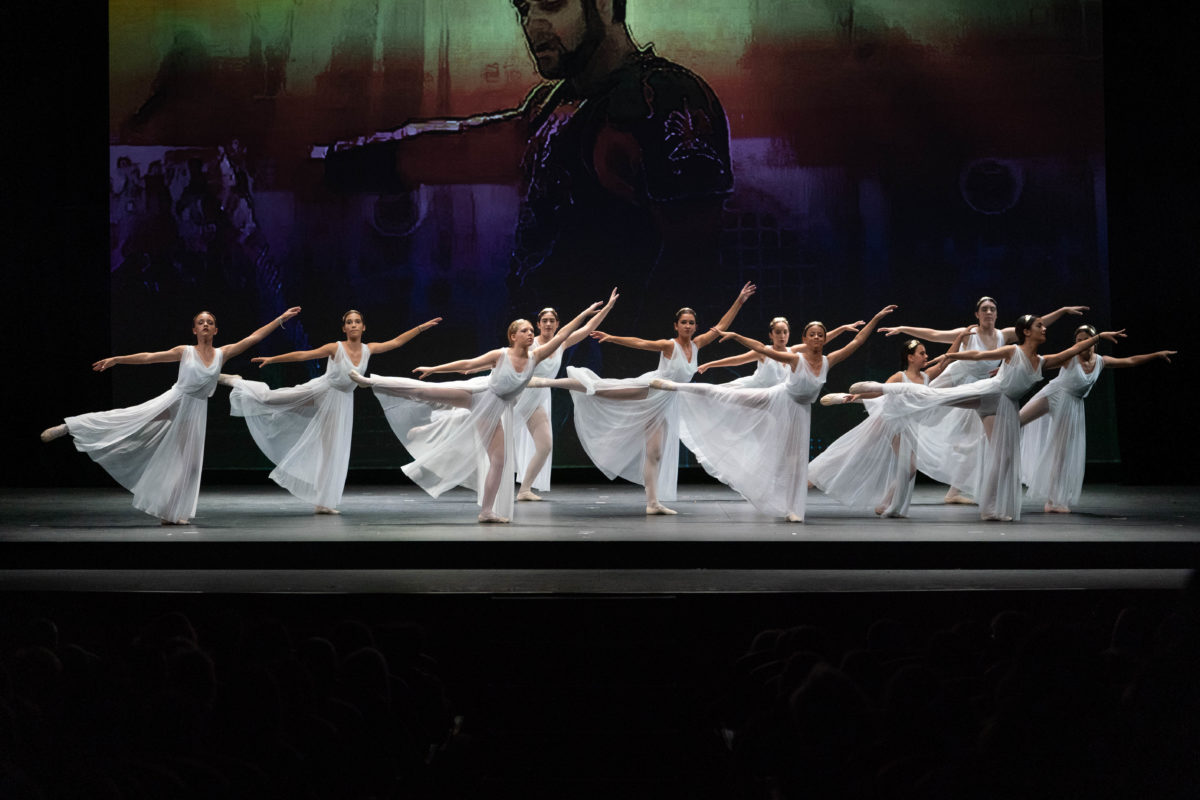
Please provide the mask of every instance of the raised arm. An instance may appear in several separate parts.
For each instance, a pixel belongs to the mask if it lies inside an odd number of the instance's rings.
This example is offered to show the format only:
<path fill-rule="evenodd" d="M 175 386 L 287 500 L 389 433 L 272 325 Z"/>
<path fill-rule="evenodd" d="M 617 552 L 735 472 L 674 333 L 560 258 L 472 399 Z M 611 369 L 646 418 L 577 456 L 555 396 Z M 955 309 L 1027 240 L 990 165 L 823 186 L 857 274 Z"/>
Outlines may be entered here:
<path fill-rule="evenodd" d="M 1170 356 L 1177 354 L 1178 351 L 1170 350 L 1163 350 L 1150 353 L 1119 358 L 1107 356 L 1103 356 L 1104 367 L 1107 369 L 1116 368 L 1124 368 L 1137 366 L 1154 360 L 1161 359 L 1170 363 Z"/>
<path fill-rule="evenodd" d="M 712 361 L 699 365 L 698 371 L 701 375 L 710 368 L 738 366 L 753 362 L 762 360 L 763 356 L 752 350 L 736 356 L 732 356 Z"/>
<path fill-rule="evenodd" d="M 306 351 L 295 351 L 268 357 L 255 357 L 251 359 L 252 363 L 256 364 L 261 368 L 269 364 L 298 362 L 332 357 L 337 347 L 337 343 L 329 343 L 319 348 Z"/>
<path fill-rule="evenodd" d="M 714 327 L 708 333 L 714 337 L 720 337 L 721 341 L 732 339 L 758 354 L 792 366 L 798 362 L 801 356 L 789 350 L 778 351 L 755 340 L 732 331 L 729 331 Z"/>
<path fill-rule="evenodd" d="M 1082 314 L 1090 308 L 1086 306 L 1066 306 L 1044 315 L 1039 315 L 1038 319 L 1048 328 L 1065 314 L 1078 316 Z M 1004 337 L 1005 343 L 1014 342 L 1016 337 L 1015 328 L 1011 326 L 1001 329 L 1001 333 Z"/>
<path fill-rule="evenodd" d="M 829 366 L 831 367 L 850 356 L 865 343 L 871 333 L 882 319 L 893 312 L 898 307 L 892 304 L 884 307 L 863 327 L 847 345 L 832 353 L 827 356 Z"/>
<path fill-rule="evenodd" d="M 879 328 L 879 332 L 889 337 L 899 334 L 929 342 L 952 343 L 959 334 L 967 330 L 967 326 L 953 329 L 943 330 L 929 328 L 901 325 L 903 326 L 883 327 Z"/>
<path fill-rule="evenodd" d="M 458 360 L 431 367 L 421 366 L 414 368 L 413 372 L 417 374 L 422 381 L 432 374 L 450 372 L 468 373 L 496 367 L 500 358 L 504 353 L 504 349 L 497 349 L 474 358 Z"/>
<path fill-rule="evenodd" d="M 438 317 L 421 324 L 387 341 L 368 343 L 370 354 L 375 355 L 391 351 L 404 345 L 421 333 L 437 325 L 443 318 Z"/>
<path fill-rule="evenodd" d="M 601 343 L 608 343 L 615 344 L 629 348 L 659 352 L 669 357 L 673 351 L 674 345 L 671 339 L 647 340 L 636 337 L 627 337 L 610 335 L 602 331 L 592 331 L 591 337 Z"/>
<path fill-rule="evenodd" d="M 530 354 L 538 363 L 551 356 L 583 322 L 588 317 L 596 314 L 601 307 L 601 302 L 595 302 L 559 329 L 553 337 L 546 343 L 533 349 Z M 615 300 L 615 288 L 614 297 L 610 297 L 610 303 Z"/>
<path fill-rule="evenodd" d="M 226 362 L 240 354 L 250 347 L 265 339 L 274 330 L 283 328 L 284 323 L 300 313 L 301 307 L 292 307 L 270 322 L 234 344 L 223 346 L 224 358 Z"/>
<path fill-rule="evenodd" d="M 955 338 L 947 352 L 928 361 L 924 373 L 931 380 L 939 376 L 951 362 L 945 358 L 947 354 L 958 352 L 966 338 L 977 329 L 975 325 L 963 329 Z"/>
<path fill-rule="evenodd" d="M 615 286 L 607 303 L 594 315 L 587 322 L 583 327 L 571 333 L 564 342 L 563 347 L 571 347 L 588 337 L 599 325 L 611 310 L 619 296 L 618 290 Z"/>
<path fill-rule="evenodd" d="M 742 288 L 737 297 L 731 306 L 714 327 L 719 330 L 727 330 L 748 298 L 756 292 L 756 286 L 751 282 L 747 282 Z M 697 347 L 702 347 L 714 341 L 719 334 L 711 330 L 693 338 L 693 341 Z"/>
<path fill-rule="evenodd" d="M 177 362 L 181 360 L 185 348 L 183 344 L 165 351 L 146 352 L 106 358 L 93 363 L 92 370 L 102 372 L 116 365 L 137 365 L 159 363 Z"/>
<path fill-rule="evenodd" d="M 1055 354 L 1044 356 L 1042 363 L 1044 367 L 1057 367 L 1063 365 L 1072 358 L 1098 343 L 1101 339 L 1114 342 L 1126 336 L 1123 328 L 1119 331 L 1106 331 L 1078 342 L 1070 348 Z"/>

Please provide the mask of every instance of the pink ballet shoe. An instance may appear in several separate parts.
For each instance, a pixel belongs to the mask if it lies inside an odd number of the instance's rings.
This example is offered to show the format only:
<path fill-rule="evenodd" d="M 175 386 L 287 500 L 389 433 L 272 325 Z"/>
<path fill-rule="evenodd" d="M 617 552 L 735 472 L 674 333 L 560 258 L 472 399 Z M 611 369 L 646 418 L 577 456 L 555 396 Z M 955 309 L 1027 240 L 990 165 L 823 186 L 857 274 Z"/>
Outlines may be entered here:
<path fill-rule="evenodd" d="M 846 403 L 851 393 L 835 392 L 829 393 L 821 397 L 819 402 L 823 406 L 832 406 Z"/>
<path fill-rule="evenodd" d="M 876 392 L 883 392 L 883 384 L 873 381 L 862 381 L 852 384 L 849 388 L 849 394 L 860 394 Z"/>
<path fill-rule="evenodd" d="M 61 437 L 69 433 L 66 423 L 48 428 L 39 435 L 42 442 L 49 442 Z"/>
<path fill-rule="evenodd" d="M 658 378 L 654 378 L 649 381 L 649 387 L 660 390 L 669 391 L 674 391 L 677 389 L 675 382 Z"/>
<path fill-rule="evenodd" d="M 370 387 L 374 385 L 374 380 L 371 378 L 365 377 L 355 370 L 351 370 L 348 375 L 352 381 L 361 386 Z"/>
<path fill-rule="evenodd" d="M 228 374 L 220 373 L 217 380 L 218 385 L 230 387 L 234 386 L 237 382 L 244 379 L 239 375 Z"/>

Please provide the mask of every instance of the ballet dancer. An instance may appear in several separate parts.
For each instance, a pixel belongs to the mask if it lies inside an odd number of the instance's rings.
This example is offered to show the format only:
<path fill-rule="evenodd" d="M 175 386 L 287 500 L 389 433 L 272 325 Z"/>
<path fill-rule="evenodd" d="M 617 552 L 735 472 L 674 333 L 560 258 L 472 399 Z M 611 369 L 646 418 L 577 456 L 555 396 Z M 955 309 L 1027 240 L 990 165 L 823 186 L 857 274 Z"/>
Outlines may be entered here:
<path fill-rule="evenodd" d="M 593 462 L 610 480 L 619 477 L 645 486 L 647 515 L 673 515 L 678 513 L 660 501 L 676 499 L 680 424 L 676 394 L 652 389 L 652 379 L 666 378 L 685 383 L 696 372 L 698 350 L 715 340 L 719 334 L 712 330 L 696 337 L 696 312 L 685 307 L 676 312 L 673 339 L 648 340 L 636 337 L 614 336 L 597 330 L 590 335 L 598 341 L 659 353 L 659 363 L 655 370 L 635 378 L 619 379 L 601 378 L 587 368 L 567 367 L 568 378 L 534 380 L 531 386 L 569 389 L 573 392 L 575 427 L 582 445 Z M 718 325 L 728 326 L 755 290 L 753 283 L 746 283 Z"/>
<path fill-rule="evenodd" d="M 179 362 L 178 378 L 169 390 L 137 406 L 67 417 L 62 424 L 43 430 L 40 438 L 45 442 L 70 434 L 77 450 L 85 452 L 133 495 L 134 507 L 160 519 L 163 525 L 187 524 L 196 512 L 204 449 L 208 399 L 214 393 L 222 366 L 301 312 L 295 306 L 246 337 L 230 345 L 215 348 L 212 343 L 218 331 L 215 315 L 205 310 L 193 317 L 192 330 L 196 338 L 196 345 L 180 345 L 168 350 L 111 357 L 93 363 L 93 371 L 102 372 L 114 366 Z"/>
<path fill-rule="evenodd" d="M 1027 487 L 1026 499 L 1043 502 L 1046 513 L 1068 513 L 1080 498 L 1086 463 L 1086 431 L 1084 401 L 1103 370 L 1132 367 L 1160 359 L 1168 362 L 1177 351 L 1165 350 L 1122 358 L 1098 355 L 1093 345 L 1061 366 L 1059 374 L 1049 382 L 1021 408 L 1021 476 Z M 1075 329 L 1074 340 L 1079 342 L 1097 335 L 1096 327 L 1084 324 Z"/>
<path fill-rule="evenodd" d="M 826 406 L 854 403 L 865 404 L 869 417 L 838 438 L 809 464 L 808 478 L 810 485 L 848 506 L 873 508 L 875 515 L 906 518 L 911 501 L 917 467 L 916 453 L 918 444 L 915 428 L 916 416 L 890 420 L 879 413 L 879 406 L 889 400 L 881 394 L 854 395 L 840 392 L 823 395 L 820 402 Z M 917 339 L 910 339 L 903 345 L 901 370 L 889 377 L 886 383 L 904 383 L 926 385 L 944 370 L 947 362 L 931 363 L 925 345 Z M 959 349 L 968 332 L 964 329 L 951 345 L 950 352 Z"/>
<path fill-rule="evenodd" d="M 522 478 L 516 497 L 517 502 L 543 500 L 534 490 L 545 491 L 550 490 L 550 480 L 553 433 L 550 421 L 551 411 L 551 394 L 549 389 L 527 387 L 518 400 L 514 410 L 515 419 L 524 422 L 524 428 L 519 426 L 514 433 L 515 460 Z M 618 298 L 618 290 L 614 288 L 608 303 L 589 319 L 584 326 L 571 333 L 560 347 L 536 365 L 533 378 L 556 378 L 561 365 L 563 352 L 589 336 L 606 317 Z M 553 339 L 559 328 L 558 311 L 549 307 L 539 311 L 537 321 L 538 335 L 534 346 L 543 347 Z"/>
<path fill-rule="evenodd" d="M 513 459 L 514 407 L 539 362 L 552 356 L 574 330 L 603 305 L 597 301 L 564 326 L 545 344 L 536 348 L 533 326 L 528 320 L 519 319 L 510 324 L 507 334 L 508 345 L 474 358 L 414 369 L 421 379 L 379 376 L 365 377 L 353 370 L 349 375 L 356 383 L 373 388 L 395 433 L 415 459 L 403 467 L 404 473 L 434 497 L 459 484 L 475 489 L 481 510 L 477 520 L 482 523 L 508 523 L 512 513 L 516 470 Z M 489 368 L 493 371 L 484 379 L 453 381 L 437 385 L 421 383 L 430 375 L 446 372 L 469 372 Z M 502 479 L 508 488 L 500 493 Z"/>
<path fill-rule="evenodd" d="M 849 388 L 852 394 L 879 392 L 898 396 L 883 406 L 881 413 L 892 419 L 923 412 L 939 405 L 956 405 L 962 407 L 978 407 L 986 404 L 995 409 L 994 420 L 986 435 L 978 494 L 980 517 L 985 520 L 1012 521 L 1020 519 L 1021 508 L 1019 399 L 1040 379 L 1042 368 L 1059 366 L 1103 339 L 1114 341 L 1125 336 L 1124 331 L 1105 332 L 1078 341 L 1073 347 L 1053 355 L 1040 356 L 1037 351 L 1046 338 L 1044 323 L 1036 315 L 1022 315 L 1014 326 L 1016 343 L 985 351 L 962 351 L 944 354 L 943 360 L 987 362 L 999 360 L 1001 365 L 995 377 L 951 387 L 938 388 L 899 383 L 885 384 L 869 381 L 854 384 Z"/>
<path fill-rule="evenodd" d="M 719 359 L 701 364 L 696 371 L 703 375 L 708 369 L 732 367 L 755 362 L 757 367 L 752 374 L 736 378 L 723 384 L 732 388 L 764 388 L 783 382 L 787 377 L 787 372 L 782 362 L 766 357 L 753 350 L 748 350 L 742 354 Z M 786 350 L 797 352 L 807 347 L 804 343 L 789 346 L 790 326 L 786 317 L 778 316 L 769 321 L 769 346 L 780 353 Z M 865 322 L 861 321 L 836 327 L 828 332 L 826 339 L 826 346 L 844 332 L 857 332 Z"/>
<path fill-rule="evenodd" d="M 806 502 L 811 403 L 816 399 L 831 367 L 848 358 L 864 344 L 880 321 L 897 307 L 889 304 L 874 315 L 847 345 L 827 355 L 823 352 L 827 334 L 823 322 L 808 322 L 801 335 L 806 348 L 801 352 L 780 352 L 732 331 L 716 328 L 713 332 L 723 340 L 730 339 L 786 366 L 786 382 L 759 389 L 732 389 L 721 385 L 677 383 L 665 378 L 650 382 L 654 388 L 680 392 L 684 442 L 711 475 L 739 492 L 762 512 L 792 522 L 804 522 Z"/>
<path fill-rule="evenodd" d="M 250 359 L 261 368 L 271 364 L 299 362 L 321 358 L 328 359 L 325 373 L 303 384 L 272 390 L 266 383 L 242 379 L 235 375 L 222 375 L 218 382 L 231 386 L 231 415 L 245 418 L 253 439 L 262 452 L 276 465 L 268 477 L 298 498 L 313 505 L 316 514 L 338 514 L 347 474 L 353 424 L 353 390 L 358 387 L 349 377 L 350 370 L 365 372 L 370 357 L 399 348 L 424 331 L 440 323 L 440 316 L 386 341 L 366 343 L 362 340 L 366 327 L 361 311 L 350 310 L 341 317 L 345 341 L 331 342 L 319 348 Z"/>
<path fill-rule="evenodd" d="M 926 416 L 919 428 L 918 469 L 950 487 L 944 499 L 946 503 L 974 504 L 969 497 L 978 478 L 979 449 L 990 432 L 995 411 L 991 398 L 985 397 L 975 410 L 947 407 Z M 967 351 L 989 351 L 1016 341 L 1016 331 L 1011 327 L 997 329 L 998 307 L 993 297 L 983 296 L 975 303 L 976 325 L 943 330 L 905 325 L 879 328 L 886 337 L 901 334 L 925 341 L 949 344 L 963 331 L 975 328 L 961 346 Z M 989 377 L 1000 366 L 997 360 L 978 362 L 955 362 L 930 384 L 934 389 L 966 384 Z M 1079 315 L 1088 310 L 1088 306 L 1066 306 L 1039 317 L 1047 328 L 1065 314 Z"/>

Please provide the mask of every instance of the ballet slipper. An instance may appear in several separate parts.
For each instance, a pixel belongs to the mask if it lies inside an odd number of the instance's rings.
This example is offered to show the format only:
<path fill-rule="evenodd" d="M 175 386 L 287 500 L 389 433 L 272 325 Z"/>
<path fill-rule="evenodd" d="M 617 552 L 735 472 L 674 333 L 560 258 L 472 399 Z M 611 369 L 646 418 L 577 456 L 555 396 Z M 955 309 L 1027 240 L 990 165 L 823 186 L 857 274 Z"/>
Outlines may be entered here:
<path fill-rule="evenodd" d="M 860 394 L 876 392 L 883 392 L 883 384 L 873 381 L 862 381 L 852 384 L 849 388 L 849 394 Z"/>
<path fill-rule="evenodd" d="M 794 512 L 788 512 L 785 517 L 785 521 L 792 523 L 802 523 L 804 522 L 803 518 Z"/>
<path fill-rule="evenodd" d="M 42 442 L 49 442 L 68 434 L 68 426 L 64 423 L 59 425 L 48 428 L 39 435 Z"/>
<path fill-rule="evenodd" d="M 646 515 L 677 515 L 676 511 L 666 507 L 657 501 L 647 505 L 645 511 Z"/>
<path fill-rule="evenodd" d="M 244 380 L 240 375 L 226 374 L 222 373 L 218 375 L 217 383 L 222 386 L 232 387 L 239 381 Z"/>
<path fill-rule="evenodd" d="M 374 379 L 362 375 L 355 370 L 350 370 L 349 375 L 350 379 L 360 386 L 369 387 L 374 386 Z"/>
<path fill-rule="evenodd" d="M 340 515 L 340 511 L 333 508 L 317 505 L 314 510 L 314 513 L 318 515 Z"/>
<path fill-rule="evenodd" d="M 180 526 L 189 524 L 189 520 L 185 519 L 174 520 L 160 519 L 160 525 L 165 526 Z"/>
<path fill-rule="evenodd" d="M 975 501 L 968 497 L 962 494 L 957 489 L 951 488 L 943 500 L 945 504 L 977 505 Z"/>
<path fill-rule="evenodd" d="M 537 495 L 531 490 L 526 490 L 518 493 L 516 496 L 516 501 L 541 501 L 544 499 Z"/>
<path fill-rule="evenodd" d="M 1059 513 L 1064 514 L 1071 513 L 1069 508 L 1065 506 L 1055 506 L 1050 503 L 1046 503 L 1043 510 L 1047 513 Z"/>
<path fill-rule="evenodd" d="M 499 516 L 493 511 L 483 511 L 478 516 L 477 521 L 480 523 L 509 523 L 510 519 Z"/>
<path fill-rule="evenodd" d="M 674 391 L 677 389 L 675 382 L 658 378 L 654 378 L 649 381 L 650 388 L 652 388 L 667 391 Z"/>
<path fill-rule="evenodd" d="M 874 508 L 874 513 L 878 516 L 883 516 L 887 508 L 887 504 L 880 504 Z"/>
<path fill-rule="evenodd" d="M 836 392 L 832 393 L 828 393 L 820 398 L 820 404 L 824 406 L 830 406 L 847 403 L 847 398 L 851 397 L 850 393 Z"/>

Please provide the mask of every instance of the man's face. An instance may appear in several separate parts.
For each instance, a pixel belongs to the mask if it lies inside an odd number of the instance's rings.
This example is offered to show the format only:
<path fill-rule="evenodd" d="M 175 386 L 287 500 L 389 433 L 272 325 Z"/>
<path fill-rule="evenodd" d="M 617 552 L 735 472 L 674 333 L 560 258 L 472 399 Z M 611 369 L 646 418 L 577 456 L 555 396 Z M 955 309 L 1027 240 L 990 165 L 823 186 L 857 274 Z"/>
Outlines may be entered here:
<path fill-rule="evenodd" d="M 535 59 L 538 72 L 544 77 L 550 79 L 570 78 L 582 70 L 604 36 L 604 27 L 595 11 L 594 0 L 522 0 L 516 4 L 529 49 Z"/>

